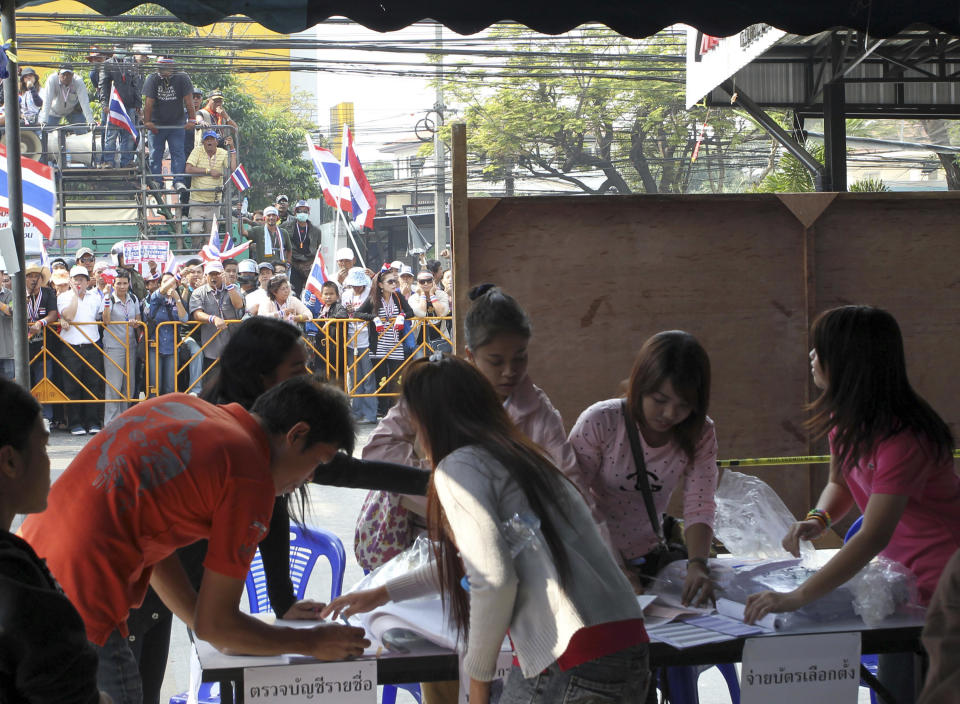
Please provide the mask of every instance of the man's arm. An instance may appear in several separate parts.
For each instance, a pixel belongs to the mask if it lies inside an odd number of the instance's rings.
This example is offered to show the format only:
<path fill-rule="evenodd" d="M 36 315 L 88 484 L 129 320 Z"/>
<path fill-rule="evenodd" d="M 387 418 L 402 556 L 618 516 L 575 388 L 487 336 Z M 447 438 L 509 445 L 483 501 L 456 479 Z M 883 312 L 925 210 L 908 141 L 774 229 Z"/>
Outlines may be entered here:
<path fill-rule="evenodd" d="M 48 123 L 50 109 L 52 105 L 53 99 L 52 82 L 48 79 L 43 86 L 43 104 L 38 116 L 38 121 L 40 125 L 44 125 Z"/>
<path fill-rule="evenodd" d="M 78 101 L 84 116 L 85 121 L 89 124 L 93 124 L 95 120 L 90 106 L 89 97 L 87 92 L 86 85 L 81 79 L 78 83 L 77 88 Z"/>
<path fill-rule="evenodd" d="M 331 462 L 317 467 L 312 482 L 332 486 L 369 489 L 424 496 L 430 479 L 430 471 L 388 462 L 356 459 L 342 452 L 337 454 Z"/>
<path fill-rule="evenodd" d="M 155 99 L 146 95 L 143 108 L 143 125 L 156 135 L 158 130 L 152 121 L 152 115 Z"/>
<path fill-rule="evenodd" d="M 177 554 L 173 553 L 162 561 L 154 565 L 151 577 L 150 584 L 167 607 L 182 621 L 190 628 L 195 630 L 194 621 L 198 599 L 198 595 L 190 583 L 189 579 Z"/>
<path fill-rule="evenodd" d="M 294 653 L 308 655 L 324 660 L 341 660 L 347 657 L 361 655 L 370 642 L 363 638 L 363 628 L 331 624 L 326 624 L 310 629 L 295 629 L 270 625 L 241 612 L 238 607 L 245 582 L 206 569 L 204 574 L 193 620 L 198 637 L 209 642 L 222 651 L 234 654 L 267 655 Z"/>

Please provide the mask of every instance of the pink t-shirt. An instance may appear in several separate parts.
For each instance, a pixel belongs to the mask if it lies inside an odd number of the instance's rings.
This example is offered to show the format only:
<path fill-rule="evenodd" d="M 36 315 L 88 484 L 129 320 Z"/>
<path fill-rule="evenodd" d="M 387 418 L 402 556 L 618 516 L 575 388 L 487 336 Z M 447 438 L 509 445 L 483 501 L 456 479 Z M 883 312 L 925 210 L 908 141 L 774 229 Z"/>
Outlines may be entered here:
<path fill-rule="evenodd" d="M 908 503 L 888 545 L 880 554 L 909 568 L 918 577 L 918 595 L 922 604 L 927 604 L 932 596 L 944 566 L 960 546 L 960 478 L 955 474 L 952 459 L 937 463 L 932 457 L 928 447 L 914 432 L 904 431 L 880 442 L 844 475 L 851 494 L 862 513 L 872 493 L 908 496 Z M 831 452 L 835 453 L 833 432 L 830 437 Z"/>
<path fill-rule="evenodd" d="M 657 546 L 658 540 L 652 529 L 641 490 L 637 489 L 635 464 L 621 407 L 621 399 L 610 399 L 593 404 L 580 415 L 569 437 L 584 480 L 606 525 L 614 547 L 628 560 L 645 555 Z M 714 495 L 718 479 L 717 460 L 718 448 L 713 422 L 708 416 L 701 436 L 696 445 L 693 463 L 673 441 L 661 447 L 649 447 L 640 434 L 649 481 L 657 511 L 662 514 L 666 509 L 673 491 L 678 485 L 683 484 L 684 519 L 686 527 L 701 522 L 713 527 L 715 508 Z"/>

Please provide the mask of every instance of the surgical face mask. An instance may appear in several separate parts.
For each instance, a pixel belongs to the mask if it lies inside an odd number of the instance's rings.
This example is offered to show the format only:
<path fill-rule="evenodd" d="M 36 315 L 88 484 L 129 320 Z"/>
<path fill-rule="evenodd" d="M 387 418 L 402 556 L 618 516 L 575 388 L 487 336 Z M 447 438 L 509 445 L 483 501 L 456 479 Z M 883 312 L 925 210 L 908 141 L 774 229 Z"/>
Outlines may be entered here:
<path fill-rule="evenodd" d="M 307 221 L 309 217 L 309 213 L 299 212 L 295 215 L 297 221 L 302 223 Z"/>

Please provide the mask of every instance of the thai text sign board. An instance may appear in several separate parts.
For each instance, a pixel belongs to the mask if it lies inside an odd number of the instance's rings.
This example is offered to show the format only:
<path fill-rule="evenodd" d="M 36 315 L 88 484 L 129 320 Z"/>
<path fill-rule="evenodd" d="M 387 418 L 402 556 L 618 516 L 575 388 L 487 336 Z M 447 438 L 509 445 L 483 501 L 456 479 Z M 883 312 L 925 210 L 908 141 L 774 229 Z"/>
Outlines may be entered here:
<path fill-rule="evenodd" d="M 169 249 L 169 242 L 165 241 L 157 241 L 145 240 L 143 241 L 134 241 L 124 242 L 123 249 L 124 264 L 129 265 L 143 262 L 152 261 L 162 263 L 167 261 Z"/>
<path fill-rule="evenodd" d="M 279 666 L 246 668 L 244 672 L 244 697 L 246 702 L 268 702 L 321 704 L 325 702 L 340 704 L 374 704 L 377 700 L 377 660 L 364 660 L 326 663 L 309 663 Z"/>
<path fill-rule="evenodd" d="M 778 704 L 808 704 L 812 701 L 831 702 L 856 702 L 859 688 L 860 633 L 838 633 L 834 634 L 765 637 L 748 639 L 744 645 L 741 678 L 741 704 L 768 704 L 774 701 Z"/>

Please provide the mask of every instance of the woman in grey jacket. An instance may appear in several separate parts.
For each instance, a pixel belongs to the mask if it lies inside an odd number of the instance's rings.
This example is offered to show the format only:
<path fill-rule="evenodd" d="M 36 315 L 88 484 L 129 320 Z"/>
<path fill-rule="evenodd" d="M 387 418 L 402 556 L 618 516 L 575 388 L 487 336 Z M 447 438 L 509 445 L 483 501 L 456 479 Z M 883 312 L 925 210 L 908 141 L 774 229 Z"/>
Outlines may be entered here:
<path fill-rule="evenodd" d="M 369 611 L 391 600 L 412 599 L 439 590 L 462 639 L 466 639 L 462 666 L 470 678 L 470 704 L 487 704 L 503 635 L 509 633 L 516 656 L 500 702 L 506 704 L 561 701 L 579 689 L 592 694 L 591 701 L 621 703 L 643 701 L 648 683 L 647 636 L 632 588 L 611 555 L 578 489 L 511 423 L 493 387 L 473 365 L 452 356 L 414 362 L 404 380 L 403 395 L 418 435 L 434 469 L 428 495 L 428 524 L 436 561 L 376 588 L 334 599 L 322 615 Z M 517 517 L 534 528 L 529 540 L 518 540 Z"/>

